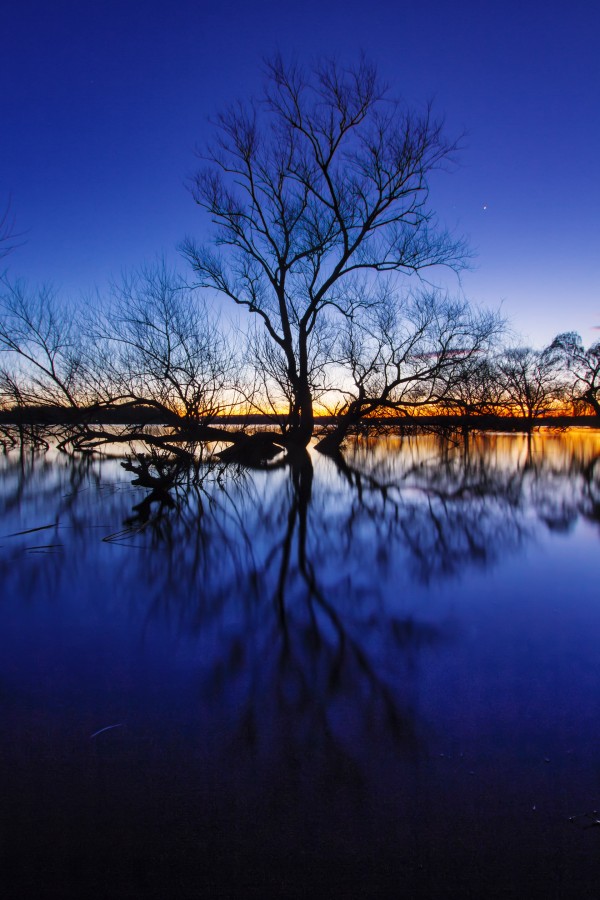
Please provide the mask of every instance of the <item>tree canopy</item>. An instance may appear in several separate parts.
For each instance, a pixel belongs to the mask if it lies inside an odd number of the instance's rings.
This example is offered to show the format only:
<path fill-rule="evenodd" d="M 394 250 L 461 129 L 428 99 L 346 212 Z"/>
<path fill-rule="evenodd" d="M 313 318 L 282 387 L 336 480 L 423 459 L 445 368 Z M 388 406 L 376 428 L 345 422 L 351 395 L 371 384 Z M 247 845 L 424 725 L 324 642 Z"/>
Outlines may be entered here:
<path fill-rule="evenodd" d="M 187 459 L 199 444 L 231 444 L 224 457 L 261 463 L 284 450 L 299 459 L 315 432 L 315 407 L 329 411 L 328 421 L 318 423 L 319 450 L 336 454 L 347 435 L 378 418 L 413 417 L 422 412 L 524 416 L 528 426 L 570 404 L 600 414 L 600 343 L 586 348 L 577 332 L 561 333 L 547 348 L 505 347 L 502 317 L 434 286 L 423 271 L 438 267 L 459 271 L 470 257 L 467 245 L 439 224 L 430 197 L 431 175 L 452 160 L 457 146 L 428 106 L 419 112 L 394 98 L 365 58 L 348 68 L 326 59 L 306 68 L 277 56 L 266 63 L 264 95 L 233 105 L 215 119 L 213 140 L 201 151 L 201 166 L 191 182 L 191 193 L 210 221 L 208 242 L 199 244 L 188 237 L 181 247 L 193 270 L 193 284 L 161 263 L 136 270 L 91 303 L 65 303 L 48 286 L 33 290 L 5 273 L 0 278 L 0 403 L 5 411 L 37 408 L 54 422 L 65 421 L 60 445 L 89 449 L 112 442 L 144 441 L 154 450 Z M 246 311 L 241 341 L 221 325 L 209 295 L 213 294 Z M 13 248 L 14 222 L 8 208 L 0 217 L 0 257 Z M 278 430 L 248 436 L 249 413 L 263 411 Z"/>
<path fill-rule="evenodd" d="M 262 100 L 234 105 L 216 119 L 217 138 L 203 155 L 203 165 L 191 183 L 196 202 L 208 212 L 216 230 L 213 245 L 199 245 L 188 239 L 183 246 L 201 287 L 214 289 L 259 317 L 270 339 L 284 357 L 291 394 L 289 415 L 291 440 L 306 445 L 314 430 L 310 364 L 312 338 L 327 315 L 353 320 L 371 303 L 367 292 L 354 290 L 359 277 L 387 273 L 414 273 L 439 264 L 461 268 L 467 254 L 465 243 L 438 226 L 429 201 L 429 175 L 452 156 L 456 144 L 445 137 L 442 123 L 433 118 L 430 108 L 419 114 L 391 98 L 372 65 L 363 59 L 354 67 L 344 68 L 332 61 L 321 61 L 309 70 L 276 57 L 267 64 L 267 86 Z"/>

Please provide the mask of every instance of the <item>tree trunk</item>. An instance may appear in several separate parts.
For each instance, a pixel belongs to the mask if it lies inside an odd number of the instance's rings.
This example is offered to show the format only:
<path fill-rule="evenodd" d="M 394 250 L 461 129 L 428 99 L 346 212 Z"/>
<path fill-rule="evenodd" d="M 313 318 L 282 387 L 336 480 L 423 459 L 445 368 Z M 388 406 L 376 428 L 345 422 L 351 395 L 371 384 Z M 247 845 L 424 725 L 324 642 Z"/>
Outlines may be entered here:
<path fill-rule="evenodd" d="M 315 448 L 325 455 L 335 456 L 339 453 L 341 445 L 347 436 L 351 428 L 356 425 L 363 417 L 364 411 L 358 400 L 349 405 L 349 407 L 346 413 L 339 418 L 335 426 L 334 430 L 324 436 Z"/>
<path fill-rule="evenodd" d="M 590 405 L 593 409 L 596 416 L 600 417 L 600 403 L 593 390 L 589 389 L 582 397 L 582 400 Z"/>
<path fill-rule="evenodd" d="M 290 428 L 285 440 L 286 445 L 301 448 L 307 447 L 312 437 L 314 429 L 314 417 L 312 393 L 308 381 L 299 381 L 294 388 L 294 402 L 290 417 Z"/>

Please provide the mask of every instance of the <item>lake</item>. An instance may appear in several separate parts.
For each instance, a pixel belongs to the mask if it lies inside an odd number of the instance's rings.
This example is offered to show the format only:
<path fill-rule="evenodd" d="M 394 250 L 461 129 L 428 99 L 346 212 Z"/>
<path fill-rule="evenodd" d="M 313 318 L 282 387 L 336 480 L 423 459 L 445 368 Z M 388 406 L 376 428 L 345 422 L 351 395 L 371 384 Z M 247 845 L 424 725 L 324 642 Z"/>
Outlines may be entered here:
<path fill-rule="evenodd" d="M 467 442 L 431 436 L 356 440 L 337 461 L 311 451 L 292 465 L 254 471 L 202 462 L 177 474 L 168 493 L 137 486 L 118 458 L 10 451 L 0 459 L 2 625 L 0 635 L 2 868 L 6 897 L 307 897 L 569 897 L 596 896 L 600 864 L 600 591 L 600 431 L 576 431 L 541 435 L 472 435 Z"/>

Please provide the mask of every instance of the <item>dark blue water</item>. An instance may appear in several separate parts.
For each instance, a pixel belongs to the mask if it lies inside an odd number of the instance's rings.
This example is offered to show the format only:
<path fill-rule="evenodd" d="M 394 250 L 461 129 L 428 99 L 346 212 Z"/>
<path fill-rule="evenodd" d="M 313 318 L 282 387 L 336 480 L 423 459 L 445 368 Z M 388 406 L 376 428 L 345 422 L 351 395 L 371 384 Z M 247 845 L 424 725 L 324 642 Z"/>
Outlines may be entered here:
<path fill-rule="evenodd" d="M 6 896 L 67 897 L 369 897 L 596 896 L 600 864 L 600 832 L 594 812 L 600 805 L 600 433 L 479 437 L 466 446 L 429 437 L 357 443 L 338 462 L 313 454 L 269 473 L 204 466 L 178 475 L 168 497 L 135 485 L 116 459 L 73 459 L 60 454 L 10 454 L 1 460 L 0 631 L 1 874 Z"/>

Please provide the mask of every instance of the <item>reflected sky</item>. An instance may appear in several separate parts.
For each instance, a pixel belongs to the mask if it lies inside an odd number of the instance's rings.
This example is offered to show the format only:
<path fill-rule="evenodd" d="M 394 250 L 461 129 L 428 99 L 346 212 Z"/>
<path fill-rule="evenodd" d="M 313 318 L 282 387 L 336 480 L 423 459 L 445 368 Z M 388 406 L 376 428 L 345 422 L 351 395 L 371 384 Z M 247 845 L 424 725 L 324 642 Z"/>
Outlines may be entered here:
<path fill-rule="evenodd" d="M 586 891 L 596 873 L 598 831 L 585 816 L 598 806 L 600 672 L 597 651 L 600 623 L 597 599 L 600 508 L 600 433 L 572 433 L 541 436 L 472 436 L 468 443 L 432 437 L 357 441 L 337 460 L 309 452 L 291 465 L 255 472 L 209 464 L 173 470 L 169 494 L 137 487 L 117 459 L 71 458 L 62 454 L 9 454 L 1 459 L 1 654 L 4 868 L 16 891 L 51 885 L 77 890 L 95 874 L 107 896 L 144 896 L 176 884 L 179 896 L 302 896 L 319 885 L 345 896 L 379 896 L 406 889 L 414 896 L 459 896 L 464 892 L 548 889 L 564 884 Z"/>

